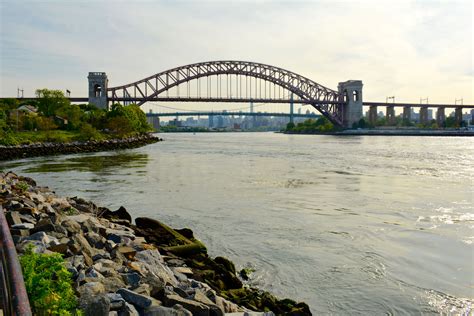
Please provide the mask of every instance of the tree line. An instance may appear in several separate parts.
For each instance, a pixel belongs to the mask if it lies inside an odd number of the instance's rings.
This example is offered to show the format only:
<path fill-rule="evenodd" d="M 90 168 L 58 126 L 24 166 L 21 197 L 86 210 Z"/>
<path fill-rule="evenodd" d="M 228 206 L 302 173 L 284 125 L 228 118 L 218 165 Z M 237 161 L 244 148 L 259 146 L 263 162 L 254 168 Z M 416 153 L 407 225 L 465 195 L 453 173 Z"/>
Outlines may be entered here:
<path fill-rule="evenodd" d="M 5 99 L 0 101 L 0 145 L 13 145 L 38 141 L 54 141 L 61 142 L 79 140 L 101 140 L 109 138 L 121 138 L 147 132 L 152 129 L 147 123 L 145 114 L 137 104 L 125 105 L 114 103 L 109 111 L 97 108 L 94 104 L 72 104 L 61 90 L 37 89 L 36 93 L 37 99 L 20 101 L 16 99 Z"/>

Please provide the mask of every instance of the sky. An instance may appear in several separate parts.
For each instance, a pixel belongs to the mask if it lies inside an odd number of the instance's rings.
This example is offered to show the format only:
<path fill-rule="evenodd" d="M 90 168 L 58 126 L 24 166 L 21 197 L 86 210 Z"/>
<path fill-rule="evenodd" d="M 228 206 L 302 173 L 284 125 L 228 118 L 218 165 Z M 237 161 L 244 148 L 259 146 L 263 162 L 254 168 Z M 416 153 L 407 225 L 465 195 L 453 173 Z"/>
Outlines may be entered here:
<path fill-rule="evenodd" d="M 473 31 L 473 5 L 471 0 L 437 1 L 404 0 L 390 1 L 177 1 L 95 1 L 91 0 L 19 1 L 0 0 L 0 97 L 16 96 L 18 87 L 23 88 L 25 96 L 32 96 L 37 88 L 70 90 L 75 97 L 87 96 L 87 76 L 89 71 L 103 71 L 107 73 L 110 87 L 129 83 L 171 68 L 196 62 L 219 60 L 241 60 L 259 62 L 281 67 L 307 77 L 327 87 L 336 89 L 338 82 L 354 79 L 364 81 L 363 93 L 364 101 L 385 101 L 387 96 L 395 96 L 397 102 L 419 103 L 421 97 L 428 97 L 430 103 L 454 103 L 455 99 L 463 98 L 464 104 L 474 104 Z"/>

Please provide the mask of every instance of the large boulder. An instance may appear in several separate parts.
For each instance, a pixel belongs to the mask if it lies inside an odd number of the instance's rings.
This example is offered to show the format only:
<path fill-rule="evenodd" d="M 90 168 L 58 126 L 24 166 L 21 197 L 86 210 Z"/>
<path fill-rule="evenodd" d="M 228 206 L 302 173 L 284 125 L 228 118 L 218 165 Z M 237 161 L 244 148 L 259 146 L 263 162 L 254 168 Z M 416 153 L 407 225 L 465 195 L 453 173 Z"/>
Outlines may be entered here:
<path fill-rule="evenodd" d="M 129 290 L 125 288 L 122 288 L 117 291 L 118 295 L 119 294 L 129 303 L 133 304 L 133 305 L 138 307 L 144 309 L 148 307 L 152 304 L 153 301 L 151 297 L 145 295 L 139 294 L 133 291 Z"/>

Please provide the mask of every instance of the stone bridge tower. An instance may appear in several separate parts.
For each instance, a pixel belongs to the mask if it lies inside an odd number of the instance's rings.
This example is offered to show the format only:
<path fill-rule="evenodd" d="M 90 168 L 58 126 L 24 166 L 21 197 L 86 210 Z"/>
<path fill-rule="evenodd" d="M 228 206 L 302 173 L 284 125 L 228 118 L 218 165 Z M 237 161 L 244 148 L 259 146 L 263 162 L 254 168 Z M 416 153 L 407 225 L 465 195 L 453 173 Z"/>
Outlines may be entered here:
<path fill-rule="evenodd" d="M 89 103 L 95 104 L 99 108 L 108 110 L 107 89 L 108 85 L 108 81 L 107 76 L 105 72 L 89 72 L 88 78 L 89 86 Z"/>
<path fill-rule="evenodd" d="M 362 89 L 363 85 L 361 80 L 348 80 L 350 81 L 340 82 L 338 86 L 338 90 L 339 94 L 344 96 L 345 105 L 343 111 L 343 123 L 344 127 L 348 128 L 352 127 L 353 123 L 358 123 L 363 116 L 363 108 Z"/>

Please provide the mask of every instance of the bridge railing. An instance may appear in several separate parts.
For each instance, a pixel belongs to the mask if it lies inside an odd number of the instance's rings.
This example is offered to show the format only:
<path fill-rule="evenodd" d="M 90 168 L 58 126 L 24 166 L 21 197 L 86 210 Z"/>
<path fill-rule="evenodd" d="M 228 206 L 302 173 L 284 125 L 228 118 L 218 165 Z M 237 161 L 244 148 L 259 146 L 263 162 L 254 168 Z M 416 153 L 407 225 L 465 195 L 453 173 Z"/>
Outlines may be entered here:
<path fill-rule="evenodd" d="M 24 283 L 22 272 L 15 247 L 6 218 L 2 207 L 0 205 L 0 258 L 1 262 L 0 269 L 0 284 L 1 288 L 0 290 L 2 298 L 1 307 L 3 310 L 3 315 L 24 316 L 30 316 L 32 315 L 28 298 Z"/>

